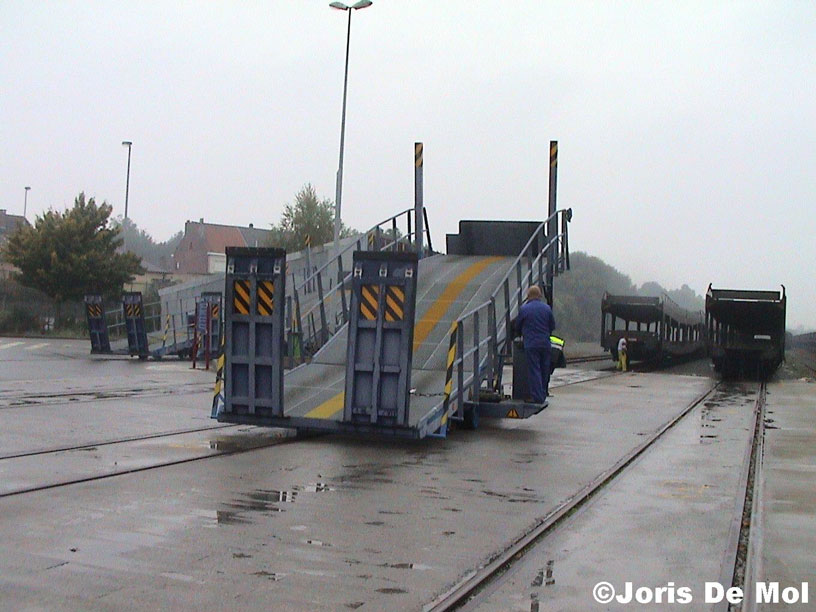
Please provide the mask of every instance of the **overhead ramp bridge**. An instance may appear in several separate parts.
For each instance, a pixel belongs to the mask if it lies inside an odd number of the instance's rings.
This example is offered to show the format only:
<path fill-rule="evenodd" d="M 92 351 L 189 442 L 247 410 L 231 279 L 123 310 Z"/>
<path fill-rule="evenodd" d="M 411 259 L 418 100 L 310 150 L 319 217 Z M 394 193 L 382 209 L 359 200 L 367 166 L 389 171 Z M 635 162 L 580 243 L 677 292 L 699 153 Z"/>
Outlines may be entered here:
<path fill-rule="evenodd" d="M 329 298 L 342 304 L 340 321 L 310 361 L 282 374 L 282 401 L 273 399 L 278 384 L 267 385 L 263 380 L 276 380 L 283 367 L 270 356 L 283 353 L 280 346 L 257 341 L 256 331 L 237 337 L 257 325 L 284 328 L 283 300 L 277 298 L 265 314 L 256 308 L 259 283 L 273 282 L 275 296 L 285 296 L 285 253 L 252 253 L 252 249 L 227 253 L 226 297 L 224 306 L 225 344 L 212 412 L 219 421 L 326 431 L 367 432 L 414 438 L 445 434 L 453 421 L 474 426 L 479 416 L 523 418 L 539 412 L 546 405 L 504 400 L 500 394 L 503 365 L 509 350 L 508 329 L 521 304 L 524 291 L 532 284 L 540 284 L 551 299 L 553 277 L 569 268 L 567 229 L 572 210 L 561 210 L 540 223 L 475 221 L 461 223 L 459 235 L 448 236 L 448 254 L 419 258 L 415 252 L 383 251 L 355 252 L 351 269 L 346 269 L 332 296 L 324 296 L 317 309 Z M 240 282 L 247 297 L 238 307 L 231 296 Z M 282 334 L 270 330 L 273 344 L 281 341 Z"/>

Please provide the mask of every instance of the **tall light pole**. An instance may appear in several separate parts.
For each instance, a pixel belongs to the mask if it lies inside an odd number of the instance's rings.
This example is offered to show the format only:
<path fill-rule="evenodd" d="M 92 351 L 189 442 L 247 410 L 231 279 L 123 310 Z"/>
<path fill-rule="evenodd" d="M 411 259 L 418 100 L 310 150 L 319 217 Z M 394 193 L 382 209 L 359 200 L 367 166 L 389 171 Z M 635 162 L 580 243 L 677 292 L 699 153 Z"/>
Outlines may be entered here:
<path fill-rule="evenodd" d="M 128 160 L 127 164 L 126 185 L 125 204 L 124 215 L 124 219 L 127 220 L 128 216 L 128 205 L 129 183 L 129 179 L 131 156 L 131 148 L 133 143 L 130 141 L 123 141 L 122 145 L 128 147 Z"/>
<path fill-rule="evenodd" d="M 350 6 L 340 2 L 331 2 L 329 6 L 336 9 L 348 12 L 347 40 L 345 60 L 345 65 L 343 99 L 341 125 L 339 160 L 336 183 L 335 213 L 334 226 L 334 244 L 336 256 L 339 256 L 339 240 L 341 221 L 341 210 L 342 188 L 344 144 L 347 91 L 348 73 L 351 19 L 352 10 L 362 9 L 371 6 L 373 2 L 370 0 L 361 0 Z"/>
<path fill-rule="evenodd" d="M 27 197 L 28 191 L 32 188 L 29 186 L 25 186 L 24 188 L 25 192 L 24 203 L 24 212 L 23 217 L 25 218 L 26 217 L 27 203 Z"/>

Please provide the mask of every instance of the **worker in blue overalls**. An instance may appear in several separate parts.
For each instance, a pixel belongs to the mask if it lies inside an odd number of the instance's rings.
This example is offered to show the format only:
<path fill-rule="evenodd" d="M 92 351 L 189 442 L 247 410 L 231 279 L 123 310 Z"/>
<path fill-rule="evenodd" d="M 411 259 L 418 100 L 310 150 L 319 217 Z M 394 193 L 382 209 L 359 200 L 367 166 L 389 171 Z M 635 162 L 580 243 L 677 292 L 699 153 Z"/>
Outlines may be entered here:
<path fill-rule="evenodd" d="M 551 347 L 550 336 L 556 325 L 551 307 L 542 300 L 542 290 L 537 286 L 532 286 L 527 290 L 525 303 L 521 306 L 518 317 L 513 321 L 514 330 L 522 335 L 524 349 L 528 367 L 529 386 L 532 398 L 535 403 L 543 404 L 549 394 L 548 388 L 550 376 Z"/>

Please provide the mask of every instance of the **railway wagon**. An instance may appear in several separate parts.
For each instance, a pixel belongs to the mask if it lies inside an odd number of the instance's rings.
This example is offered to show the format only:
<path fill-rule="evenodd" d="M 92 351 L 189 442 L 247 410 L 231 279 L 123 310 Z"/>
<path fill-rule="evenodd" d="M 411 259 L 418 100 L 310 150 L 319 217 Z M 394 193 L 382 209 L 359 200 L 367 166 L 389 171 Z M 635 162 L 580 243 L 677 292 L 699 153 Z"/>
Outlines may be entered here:
<path fill-rule="evenodd" d="M 706 296 L 706 326 L 708 338 L 708 347 L 715 370 L 730 378 L 741 376 L 767 378 L 773 373 L 784 359 L 785 345 L 786 296 L 784 285 L 780 291 L 767 291 L 715 289 L 710 284 Z"/>
<path fill-rule="evenodd" d="M 691 356 L 704 350 L 705 346 L 703 317 L 702 312 L 694 312 L 682 308 L 667 296 L 653 297 L 626 295 L 611 295 L 605 292 L 601 306 L 601 346 L 610 352 L 613 359 L 617 360 L 617 348 L 620 338 L 625 336 L 627 340 L 627 351 L 629 360 L 654 361 Z"/>

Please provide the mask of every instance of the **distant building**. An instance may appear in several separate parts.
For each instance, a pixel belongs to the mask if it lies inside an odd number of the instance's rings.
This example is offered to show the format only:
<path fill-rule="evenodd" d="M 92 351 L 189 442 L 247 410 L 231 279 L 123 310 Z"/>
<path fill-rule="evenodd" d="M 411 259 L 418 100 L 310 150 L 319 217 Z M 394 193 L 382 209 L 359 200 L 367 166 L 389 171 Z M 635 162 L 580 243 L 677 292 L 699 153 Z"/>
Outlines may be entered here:
<path fill-rule="evenodd" d="M 247 227 L 234 226 L 206 223 L 202 217 L 198 222 L 186 221 L 184 235 L 173 256 L 174 264 L 174 272 L 185 274 L 208 274 L 218 272 L 223 272 L 225 261 L 224 257 L 226 246 L 266 246 L 272 231 L 255 228 L 251 225 Z"/>
<path fill-rule="evenodd" d="M 9 235 L 15 231 L 20 225 L 30 225 L 28 221 L 22 215 L 14 215 L 8 214 L 6 209 L 0 209 L 0 246 L 4 245 L 7 240 Z"/>
<path fill-rule="evenodd" d="M 9 236 L 21 225 L 30 225 L 28 221 L 22 215 L 12 215 L 8 214 L 6 209 L 0 209 L 0 250 L 4 246 L 7 241 Z M 17 268 L 6 262 L 0 261 L 0 280 L 4 280 L 10 278 L 15 272 L 19 272 Z"/>

